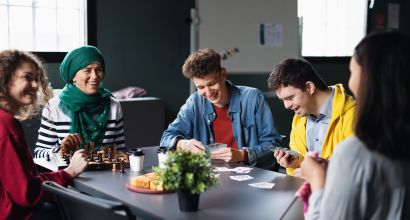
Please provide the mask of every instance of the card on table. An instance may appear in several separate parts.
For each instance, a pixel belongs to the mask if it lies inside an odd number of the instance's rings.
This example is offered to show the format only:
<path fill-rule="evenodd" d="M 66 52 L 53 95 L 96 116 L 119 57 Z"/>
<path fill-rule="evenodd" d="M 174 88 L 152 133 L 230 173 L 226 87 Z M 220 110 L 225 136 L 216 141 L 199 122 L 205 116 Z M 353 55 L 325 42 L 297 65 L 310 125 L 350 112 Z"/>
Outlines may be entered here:
<path fill-rule="evenodd" d="M 267 189 L 272 189 L 275 185 L 275 183 L 261 182 L 257 183 L 248 184 L 248 185 L 253 187 Z"/>
<path fill-rule="evenodd" d="M 253 179 L 253 177 L 248 175 L 234 175 L 236 176 L 231 176 L 229 177 L 233 180 L 239 181 L 243 181 Z"/>

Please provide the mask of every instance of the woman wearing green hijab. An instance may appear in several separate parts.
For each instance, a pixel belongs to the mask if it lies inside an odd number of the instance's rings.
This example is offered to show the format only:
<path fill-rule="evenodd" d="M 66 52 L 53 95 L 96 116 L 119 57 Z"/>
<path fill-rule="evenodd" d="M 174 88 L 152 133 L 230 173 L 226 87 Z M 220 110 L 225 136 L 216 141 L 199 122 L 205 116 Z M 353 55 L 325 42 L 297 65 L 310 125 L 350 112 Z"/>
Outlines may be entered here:
<path fill-rule="evenodd" d="M 66 83 L 60 95 L 52 98 L 43 110 L 41 124 L 39 131 L 39 135 L 35 150 L 35 157 L 44 157 L 49 154 L 58 150 L 60 146 L 76 147 L 83 143 L 89 143 L 94 142 L 96 151 L 103 145 L 111 145 L 116 144 L 118 149 L 124 147 L 124 141 L 123 118 L 122 111 L 119 103 L 103 85 L 102 81 L 105 74 L 105 64 L 104 59 L 101 53 L 96 47 L 90 46 L 83 46 L 68 53 L 60 66 L 60 76 Z"/>

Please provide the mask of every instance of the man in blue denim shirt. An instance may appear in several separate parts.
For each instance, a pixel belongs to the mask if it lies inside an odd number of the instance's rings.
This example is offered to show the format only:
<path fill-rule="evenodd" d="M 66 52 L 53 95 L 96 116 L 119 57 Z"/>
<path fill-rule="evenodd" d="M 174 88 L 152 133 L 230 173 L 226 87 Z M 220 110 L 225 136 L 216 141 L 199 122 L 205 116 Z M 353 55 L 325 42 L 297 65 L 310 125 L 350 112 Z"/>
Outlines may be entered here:
<path fill-rule="evenodd" d="M 215 151 L 211 152 L 211 159 L 221 159 L 227 162 L 242 162 L 252 165 L 256 164 L 257 158 L 265 154 L 275 146 L 279 146 L 281 138 L 274 124 L 270 109 L 263 95 L 258 89 L 244 86 L 236 86 L 226 80 L 227 76 L 226 69 L 221 67 L 220 63 L 221 59 L 220 55 L 211 49 L 203 49 L 193 53 L 188 57 L 183 66 L 183 73 L 186 78 L 192 79 L 197 89 L 197 91 L 188 98 L 186 102 L 181 108 L 176 119 L 172 122 L 164 133 L 162 137 L 160 145 L 172 148 L 185 149 L 195 152 L 201 153 L 205 152 L 207 145 L 214 143 L 220 143 L 227 144 L 228 147 Z"/>

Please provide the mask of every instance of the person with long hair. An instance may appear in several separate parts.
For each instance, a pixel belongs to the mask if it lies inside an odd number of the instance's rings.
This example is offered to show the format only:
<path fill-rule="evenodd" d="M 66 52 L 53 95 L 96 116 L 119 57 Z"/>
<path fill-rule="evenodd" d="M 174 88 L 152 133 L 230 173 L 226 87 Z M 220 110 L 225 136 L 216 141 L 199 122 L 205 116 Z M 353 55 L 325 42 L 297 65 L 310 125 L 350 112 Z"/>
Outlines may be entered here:
<path fill-rule="evenodd" d="M 367 36 L 357 45 L 350 63 L 350 72 L 349 87 L 357 99 L 356 117 L 354 126 L 355 136 L 345 140 L 336 149 L 330 160 L 327 170 L 323 164 L 311 156 L 305 157 L 300 169 L 296 171 L 297 175 L 303 178 L 310 183 L 312 194 L 309 200 L 309 206 L 307 214 L 307 219 L 410 219 L 410 177 L 408 173 L 410 169 L 410 147 L 408 139 L 410 134 L 410 35 L 399 32 L 378 32 Z"/>
<path fill-rule="evenodd" d="M 44 192 L 42 186 L 42 182 L 49 180 L 54 181 L 61 185 L 66 186 L 85 169 L 88 163 L 82 150 L 75 151 L 70 164 L 66 169 L 55 172 L 38 174 L 30 152 L 25 140 L 22 128 L 18 119 L 25 119 L 36 114 L 43 101 L 47 101 L 50 95 L 48 88 L 48 81 L 42 64 L 36 56 L 30 53 L 17 50 L 5 50 L 0 52 L 0 211 L 0 219 L 30 219 L 35 211 L 38 210 L 44 201 L 51 200 L 51 196 Z"/>

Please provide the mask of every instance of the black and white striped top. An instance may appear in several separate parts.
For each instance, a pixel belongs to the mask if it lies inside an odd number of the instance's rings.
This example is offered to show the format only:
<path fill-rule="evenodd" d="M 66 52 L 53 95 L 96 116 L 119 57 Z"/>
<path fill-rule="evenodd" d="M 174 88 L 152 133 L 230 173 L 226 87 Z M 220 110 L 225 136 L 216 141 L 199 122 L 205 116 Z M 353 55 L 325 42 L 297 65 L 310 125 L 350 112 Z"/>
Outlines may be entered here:
<path fill-rule="evenodd" d="M 59 107 L 60 100 L 58 96 L 56 96 L 49 100 L 48 104 L 43 108 L 41 123 L 39 130 L 39 134 L 33 156 L 37 158 L 46 156 L 48 152 L 50 154 L 58 149 L 63 139 L 69 134 L 71 118 L 64 113 Z M 116 144 L 118 149 L 124 148 L 125 146 L 124 130 L 123 125 L 123 116 L 120 104 L 116 99 L 111 97 L 110 112 L 103 141 L 103 145 L 109 145 Z"/>

